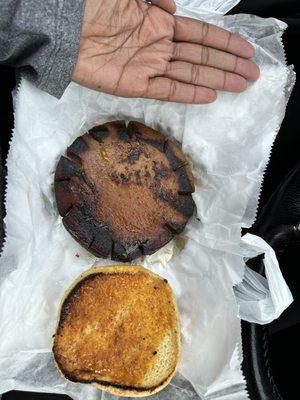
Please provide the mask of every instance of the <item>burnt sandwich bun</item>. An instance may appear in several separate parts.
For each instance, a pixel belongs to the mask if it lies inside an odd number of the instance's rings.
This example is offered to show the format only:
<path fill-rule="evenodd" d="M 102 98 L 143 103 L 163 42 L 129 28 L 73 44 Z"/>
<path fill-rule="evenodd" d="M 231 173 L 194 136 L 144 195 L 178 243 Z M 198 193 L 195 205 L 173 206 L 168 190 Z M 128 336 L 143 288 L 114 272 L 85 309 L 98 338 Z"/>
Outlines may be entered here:
<path fill-rule="evenodd" d="M 114 121 L 93 128 L 87 133 L 77 138 L 68 148 L 65 156 L 61 156 L 56 169 L 55 178 L 55 191 L 57 207 L 65 227 L 80 244 L 96 256 L 122 261 L 129 261 L 139 256 L 151 254 L 166 244 L 177 234 L 182 232 L 188 220 L 192 216 L 195 205 L 191 195 L 194 191 L 194 179 L 189 165 L 181 150 L 162 134 L 140 123 L 132 121 L 126 126 L 125 121 Z"/>
<path fill-rule="evenodd" d="M 68 290 L 61 304 L 57 326 L 53 342 L 53 352 L 56 363 L 64 377 L 73 382 L 90 383 L 98 388 L 118 395 L 136 397 L 146 396 L 160 391 L 169 383 L 177 368 L 180 354 L 180 330 L 176 300 L 173 292 L 167 281 L 159 276 L 139 266 L 124 265 L 94 268 L 81 275 Z"/>

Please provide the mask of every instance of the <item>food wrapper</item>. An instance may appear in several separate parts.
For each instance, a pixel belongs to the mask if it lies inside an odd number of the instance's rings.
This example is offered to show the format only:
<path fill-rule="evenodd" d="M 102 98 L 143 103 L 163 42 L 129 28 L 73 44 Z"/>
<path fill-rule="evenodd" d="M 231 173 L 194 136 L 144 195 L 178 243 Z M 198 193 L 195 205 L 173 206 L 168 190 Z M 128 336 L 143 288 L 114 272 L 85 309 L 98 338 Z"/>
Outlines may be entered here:
<path fill-rule="evenodd" d="M 255 219 L 261 184 L 273 143 L 284 115 L 288 96 L 293 84 L 294 73 L 286 65 L 281 36 L 286 24 L 273 18 L 264 19 L 249 15 L 222 16 L 238 1 L 204 0 L 182 0 L 178 7 L 178 14 L 205 20 L 238 33 L 254 44 L 256 51 L 255 60 L 260 66 L 261 76 L 257 82 L 250 84 L 248 90 L 240 94 L 218 93 L 218 100 L 208 105 L 187 105 L 149 100 L 120 98 L 96 92 L 71 83 L 60 101 L 39 90 L 26 80 L 22 80 L 15 94 L 15 125 L 7 162 L 8 172 L 6 198 L 6 239 L 0 262 L 0 394 L 13 389 L 67 394 L 75 400 L 114 399 L 113 395 L 99 391 L 89 385 L 71 383 L 62 378 L 55 366 L 51 350 L 59 303 L 65 291 L 76 277 L 90 267 L 112 263 L 112 261 L 97 259 L 75 242 L 64 228 L 56 207 L 53 189 L 54 171 L 59 158 L 73 140 L 97 123 L 118 119 L 137 120 L 163 132 L 169 137 L 179 141 L 192 166 L 197 188 L 193 196 L 197 206 L 197 213 L 190 221 L 182 234 L 156 253 L 137 262 L 168 279 L 176 294 L 180 313 L 182 345 L 182 354 L 178 372 L 168 387 L 151 398 L 160 400 L 177 399 L 241 400 L 248 398 L 241 368 L 242 356 L 240 318 L 265 324 L 278 317 L 293 299 L 282 276 L 274 253 L 262 239 L 249 235 L 241 240 L 241 228 L 251 226 Z M 253 273 L 245 268 L 245 259 L 265 252 L 266 278 Z"/>

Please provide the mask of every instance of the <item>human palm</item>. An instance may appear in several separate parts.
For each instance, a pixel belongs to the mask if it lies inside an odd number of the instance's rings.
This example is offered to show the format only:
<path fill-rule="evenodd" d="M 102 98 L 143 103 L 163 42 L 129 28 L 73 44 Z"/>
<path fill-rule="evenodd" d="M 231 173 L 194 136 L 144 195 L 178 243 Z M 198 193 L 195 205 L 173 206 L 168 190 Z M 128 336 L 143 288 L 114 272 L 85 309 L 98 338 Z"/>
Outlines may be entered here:
<path fill-rule="evenodd" d="M 190 103 L 209 103 L 216 98 L 216 90 L 239 92 L 246 89 L 248 80 L 258 79 L 259 70 L 255 63 L 248 59 L 254 55 L 253 47 L 240 37 L 220 28 L 188 18 L 175 16 L 170 13 L 175 10 L 173 0 L 156 0 L 160 7 L 147 4 L 139 0 L 86 0 L 78 60 L 73 73 L 73 80 L 83 85 L 99 91 L 125 97 L 140 97 Z"/>

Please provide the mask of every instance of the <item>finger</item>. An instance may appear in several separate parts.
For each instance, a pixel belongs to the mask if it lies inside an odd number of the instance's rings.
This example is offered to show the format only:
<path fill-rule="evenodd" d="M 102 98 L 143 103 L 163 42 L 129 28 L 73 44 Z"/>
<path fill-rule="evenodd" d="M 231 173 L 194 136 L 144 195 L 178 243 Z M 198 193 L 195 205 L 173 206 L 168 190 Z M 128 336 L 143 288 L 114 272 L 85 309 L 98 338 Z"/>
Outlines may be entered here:
<path fill-rule="evenodd" d="M 247 87 L 247 82 L 245 78 L 233 73 L 210 67 L 188 63 L 180 61 L 174 61 L 170 63 L 168 68 L 164 75 L 168 78 L 193 85 L 204 86 L 208 88 L 233 92 L 243 92 Z"/>
<path fill-rule="evenodd" d="M 175 23 L 174 40 L 181 42 L 188 42 L 205 45 L 214 48 L 221 50 L 246 58 L 250 58 L 254 56 L 254 49 L 252 45 L 240 37 L 226 30 L 207 23 L 198 21 L 194 19 L 183 17 L 175 17 Z"/>
<path fill-rule="evenodd" d="M 160 100 L 183 103 L 194 104 L 205 104 L 213 102 L 216 98 L 216 93 L 214 90 L 203 87 L 191 85 L 166 78 L 162 77 L 158 77 L 150 79 L 148 89 L 144 96 L 144 97 L 149 98 Z"/>
<path fill-rule="evenodd" d="M 151 4 L 155 5 L 172 14 L 174 14 L 176 11 L 176 5 L 174 1 L 172 0 L 152 0 L 151 3 Z"/>
<path fill-rule="evenodd" d="M 173 56 L 173 60 L 184 61 L 194 64 L 204 65 L 221 69 L 226 71 L 233 72 L 253 81 L 258 79 L 260 72 L 258 66 L 252 61 L 223 51 L 200 45 L 190 43 L 181 42 L 177 43 L 174 43 Z"/>

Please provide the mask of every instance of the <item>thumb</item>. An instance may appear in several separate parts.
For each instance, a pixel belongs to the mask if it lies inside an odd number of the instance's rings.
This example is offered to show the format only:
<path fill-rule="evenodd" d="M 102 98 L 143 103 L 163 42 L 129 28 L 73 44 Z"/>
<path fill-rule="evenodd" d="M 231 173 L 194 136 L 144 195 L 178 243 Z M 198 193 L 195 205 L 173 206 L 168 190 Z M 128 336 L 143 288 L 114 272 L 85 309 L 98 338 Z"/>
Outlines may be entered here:
<path fill-rule="evenodd" d="M 151 0 L 150 3 L 157 6 L 170 13 L 173 14 L 176 12 L 176 5 L 174 0 Z"/>

